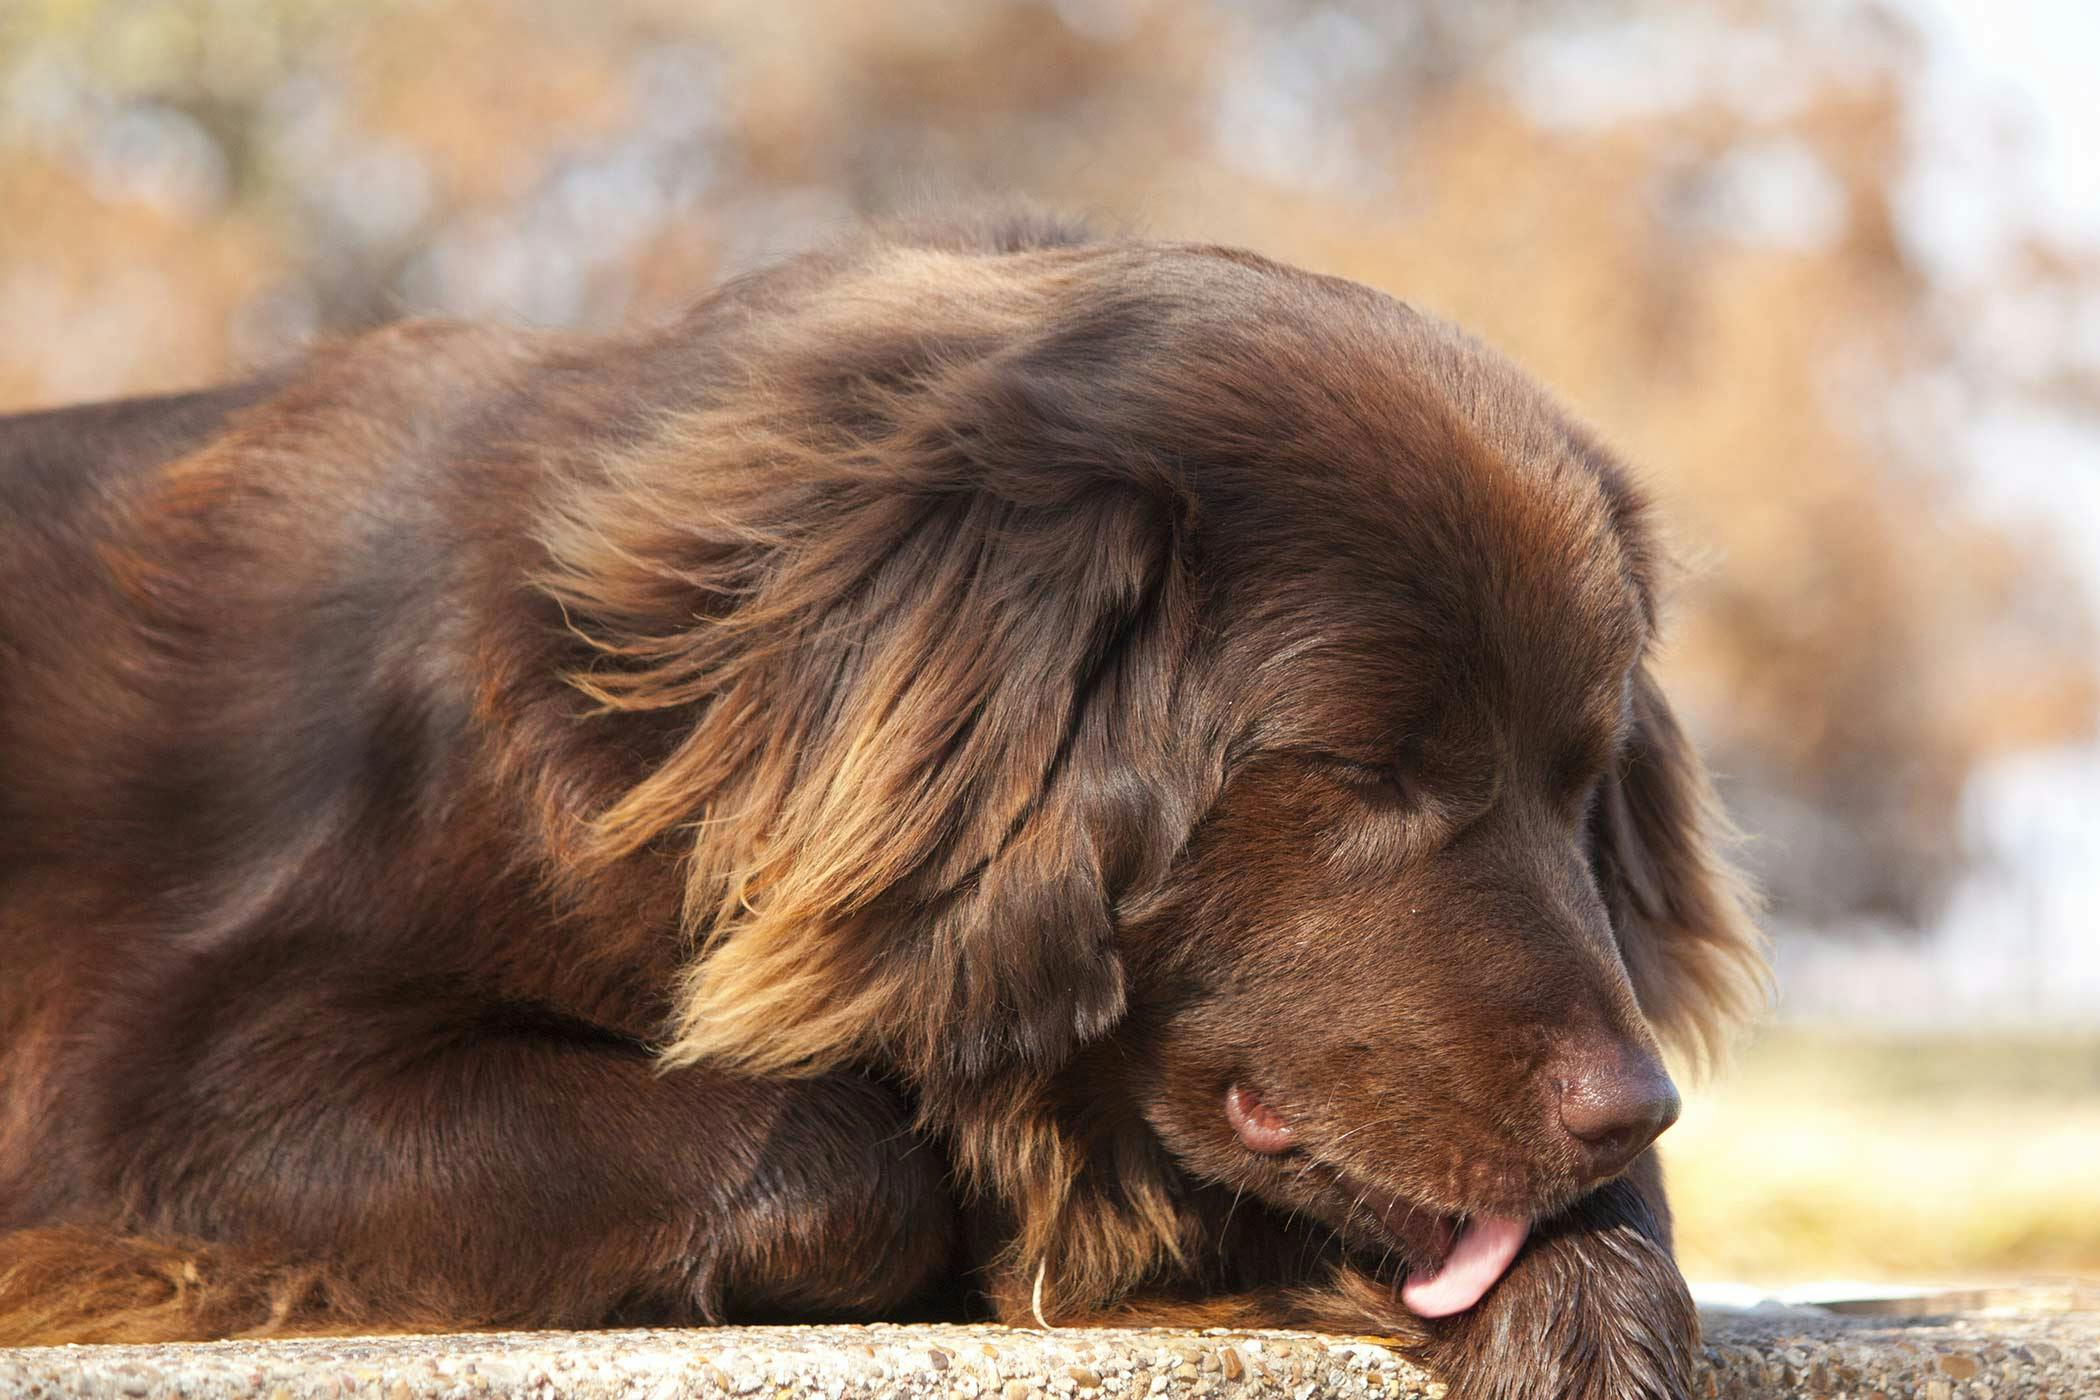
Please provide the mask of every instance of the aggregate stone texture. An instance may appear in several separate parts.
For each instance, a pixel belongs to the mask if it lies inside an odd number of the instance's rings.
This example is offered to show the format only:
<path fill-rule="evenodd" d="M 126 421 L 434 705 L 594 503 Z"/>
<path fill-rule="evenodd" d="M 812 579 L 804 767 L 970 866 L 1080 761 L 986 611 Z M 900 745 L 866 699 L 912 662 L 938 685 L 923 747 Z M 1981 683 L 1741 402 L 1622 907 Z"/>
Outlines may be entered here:
<path fill-rule="evenodd" d="M 1446 1387 L 1372 1339 L 1275 1332 L 1117 1330 L 888 1325 L 321 1338 L 151 1346 L 77 1346 L 0 1350 L 0 1399 L 218 1400 L 238 1396 L 270 1400 L 483 1400 L 487 1397 L 576 1397 L 580 1400 L 801 1400 L 1149 1400 L 1153 1397 L 1408 1400 L 1443 1396 Z M 2100 1400 L 2100 1314 L 2084 1312 L 1975 1316 L 1847 1317 L 1816 1309 L 1713 1310 L 1706 1317 L 1706 1363 L 1693 1394 L 1711 1400 L 1815 1397 L 1819 1400 L 2040 1400 Z"/>

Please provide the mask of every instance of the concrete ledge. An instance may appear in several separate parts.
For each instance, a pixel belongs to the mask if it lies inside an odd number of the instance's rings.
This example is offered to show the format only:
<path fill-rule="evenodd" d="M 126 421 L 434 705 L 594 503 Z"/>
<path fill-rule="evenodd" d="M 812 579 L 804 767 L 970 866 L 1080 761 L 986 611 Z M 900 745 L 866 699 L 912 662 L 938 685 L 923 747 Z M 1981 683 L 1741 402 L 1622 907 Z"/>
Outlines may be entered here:
<path fill-rule="evenodd" d="M 872 1326 L 489 1334 L 436 1337 L 329 1338 L 166 1346 L 57 1347 L 0 1351 L 0 1397 L 216 1400 L 237 1395 L 270 1400 L 477 1400 L 488 1396 L 575 1397 L 591 1400 L 673 1400 L 677 1397 L 976 1400 L 1138 1400 L 1142 1397 L 1405 1399 L 1442 1396 L 1445 1387 L 1371 1340 L 1275 1333 L 1063 1329 L 1049 1332 L 992 1327 Z M 1694 1392 L 1724 1400 L 1798 1396 L 1848 1400 L 2014 1400 L 2100 1400 L 2100 1314 L 1870 1318 L 1790 1308 L 1707 1314 L 1707 1368 Z"/>

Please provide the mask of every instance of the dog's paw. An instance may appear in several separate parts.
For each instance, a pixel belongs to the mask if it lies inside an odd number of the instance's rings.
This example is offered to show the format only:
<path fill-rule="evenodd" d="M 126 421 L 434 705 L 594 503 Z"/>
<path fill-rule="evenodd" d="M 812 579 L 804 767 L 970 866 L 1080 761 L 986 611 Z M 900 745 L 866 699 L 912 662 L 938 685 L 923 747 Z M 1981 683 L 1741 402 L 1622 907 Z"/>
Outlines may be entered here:
<path fill-rule="evenodd" d="M 1625 1210 L 1608 1187 L 1565 1216 L 1541 1225 L 1506 1277 L 1471 1311 L 1434 1324 L 1421 1352 L 1431 1369 L 1450 1382 L 1449 1400 L 1683 1400 L 1691 1394 L 1693 1363 L 1699 1344 L 1697 1312 L 1669 1250 Z"/>

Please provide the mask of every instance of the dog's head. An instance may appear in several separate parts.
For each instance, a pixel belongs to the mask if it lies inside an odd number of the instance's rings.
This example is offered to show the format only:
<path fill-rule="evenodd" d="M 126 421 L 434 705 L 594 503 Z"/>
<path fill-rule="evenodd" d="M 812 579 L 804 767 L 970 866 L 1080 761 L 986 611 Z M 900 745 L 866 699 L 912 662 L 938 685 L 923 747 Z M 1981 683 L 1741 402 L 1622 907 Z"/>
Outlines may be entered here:
<path fill-rule="evenodd" d="M 1701 770 L 1647 669 L 1656 626 L 1656 553 L 1625 475 L 1520 374 L 1455 331 L 1369 290 L 1210 247 L 1087 244 L 1053 234 L 876 245 L 730 290 L 716 306 L 719 386 L 579 495 L 551 536 L 555 590 L 606 658 L 581 682 L 611 709 L 674 711 L 686 726 L 668 758 L 591 828 L 607 859 L 626 858 L 691 821 L 687 909 L 702 938 L 674 1053 L 779 1071 L 872 1058 L 936 1086 L 1051 1077 L 1084 1045 L 1116 1044 L 1116 1092 L 1187 1169 L 1431 1265 L 1448 1251 L 1479 1274 L 1535 1219 L 1625 1166 L 1676 1114 L 1658 1041 L 1698 1055 L 1749 1005 L 1760 983 L 1756 941 L 1709 837 L 1715 822 Z M 1467 1302 L 1464 1279 L 1414 1299 L 1424 1312 Z M 678 460 L 674 482 L 634 464 Z"/>
<path fill-rule="evenodd" d="M 1704 779 L 1646 665 L 1655 627 L 1653 550 L 1624 477 L 1520 377 L 1440 326 L 1394 316 L 1381 357 L 1368 364 L 1336 352 L 1284 456 L 1211 495 L 1197 539 L 1210 568 L 1211 642 L 1186 702 L 1201 716 L 1229 716 L 1222 782 L 1166 877 L 1122 914 L 1134 1033 L 1148 1070 L 1132 1082 L 1149 1124 L 1198 1174 L 1326 1221 L 1367 1249 L 1395 1245 L 1418 1269 L 1404 1296 L 1418 1313 L 1452 1312 L 1473 1304 L 1521 1246 L 1527 1225 L 1625 1168 L 1678 1114 L 1658 1040 L 1701 1041 L 1727 1016 L 1752 947 L 1722 867 L 1706 850 Z"/>

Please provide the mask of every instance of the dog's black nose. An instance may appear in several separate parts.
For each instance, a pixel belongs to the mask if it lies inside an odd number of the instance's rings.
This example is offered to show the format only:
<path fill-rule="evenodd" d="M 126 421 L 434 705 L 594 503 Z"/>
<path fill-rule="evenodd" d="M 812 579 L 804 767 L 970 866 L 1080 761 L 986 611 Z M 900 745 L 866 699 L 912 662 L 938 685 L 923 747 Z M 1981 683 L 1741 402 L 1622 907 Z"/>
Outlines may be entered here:
<path fill-rule="evenodd" d="M 1620 1041 L 1599 1039 L 1563 1053 L 1555 1078 L 1559 1091 L 1559 1118 L 1566 1131 L 1582 1145 L 1596 1179 L 1619 1173 L 1677 1119 L 1680 1109 L 1679 1093 L 1654 1053 Z"/>

